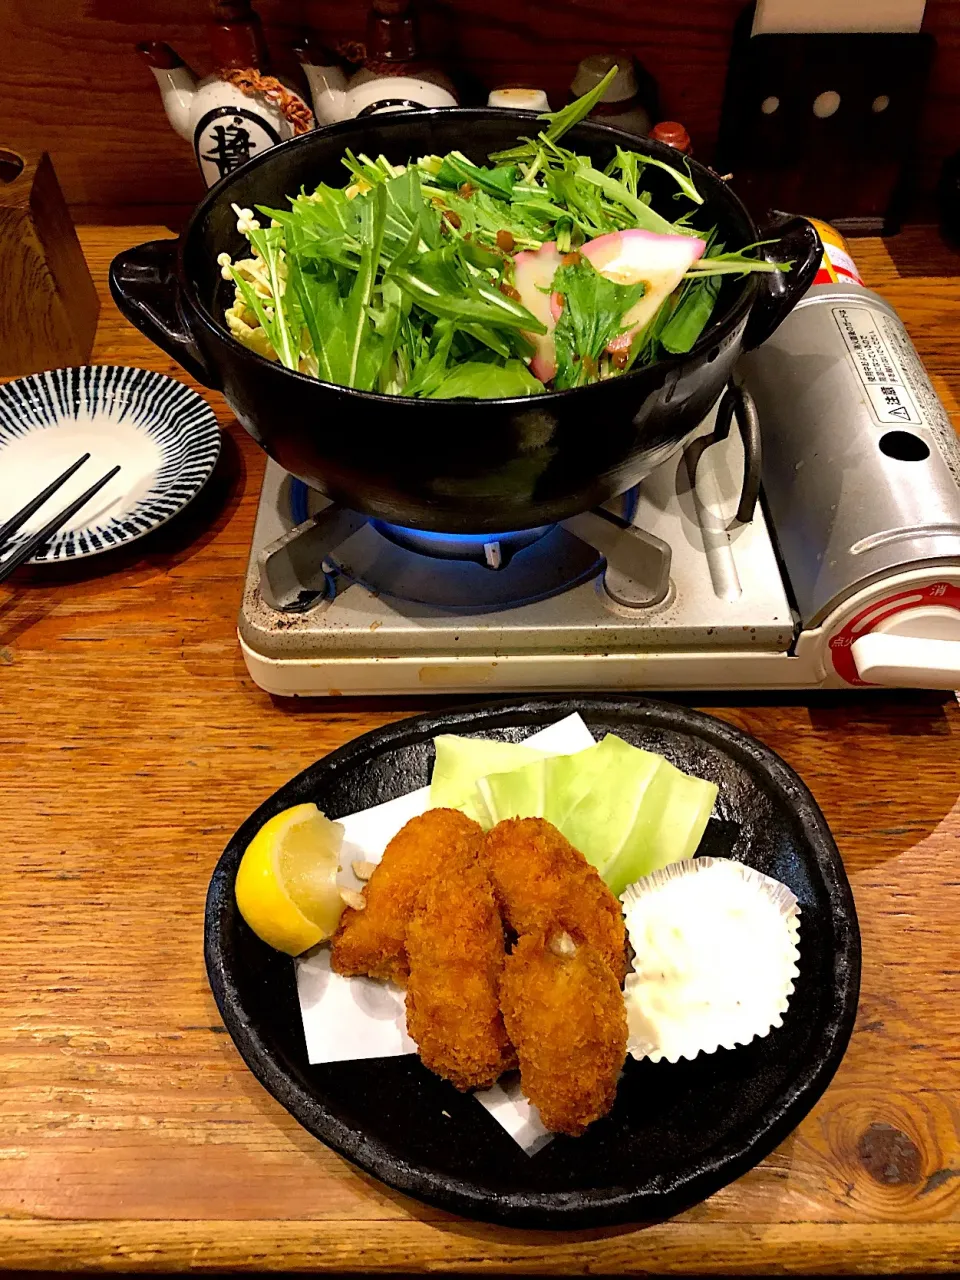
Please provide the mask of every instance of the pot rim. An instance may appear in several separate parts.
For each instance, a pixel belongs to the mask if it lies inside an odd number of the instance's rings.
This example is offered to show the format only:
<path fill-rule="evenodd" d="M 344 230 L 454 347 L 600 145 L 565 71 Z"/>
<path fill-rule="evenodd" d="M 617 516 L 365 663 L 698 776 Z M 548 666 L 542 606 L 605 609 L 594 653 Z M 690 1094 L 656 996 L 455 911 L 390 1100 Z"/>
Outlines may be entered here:
<path fill-rule="evenodd" d="M 213 336 L 229 343 L 264 368 L 293 378 L 305 385 L 332 389 L 363 402 L 386 405 L 436 405 L 434 412 L 448 411 L 453 403 L 458 409 L 552 405 L 576 395 L 592 394 L 595 398 L 610 386 L 623 387 L 658 368 L 664 376 L 706 353 L 729 335 L 747 315 L 759 290 L 756 273 L 746 277 L 740 294 L 728 310 L 720 336 L 705 331 L 690 350 L 585 386 L 516 397 L 429 399 L 402 396 L 364 390 L 328 382 L 273 361 L 244 345 L 218 320 L 199 299 L 185 268 L 186 245 L 210 208 L 234 180 L 272 162 L 279 150 L 308 146 L 320 130 L 291 137 L 251 158 L 211 187 L 191 213 L 177 240 L 176 273 L 182 299 Z M 450 116 L 502 120 L 506 117 L 532 122 L 541 118 L 537 113 L 515 109 L 446 107 L 383 114 L 377 125 L 402 124 L 412 114 L 442 119 Z M 676 169 L 677 150 L 648 137 L 641 138 L 587 118 L 574 126 L 574 130 L 588 129 L 602 140 L 613 141 L 626 148 L 661 159 Z M 724 184 L 727 195 L 750 229 L 752 245 L 761 235 L 749 211 L 735 192 Z M 322 127 L 324 136 L 356 132 L 355 118 Z M 722 182 L 718 175 L 690 156 L 684 156 L 684 161 L 713 182 Z"/>

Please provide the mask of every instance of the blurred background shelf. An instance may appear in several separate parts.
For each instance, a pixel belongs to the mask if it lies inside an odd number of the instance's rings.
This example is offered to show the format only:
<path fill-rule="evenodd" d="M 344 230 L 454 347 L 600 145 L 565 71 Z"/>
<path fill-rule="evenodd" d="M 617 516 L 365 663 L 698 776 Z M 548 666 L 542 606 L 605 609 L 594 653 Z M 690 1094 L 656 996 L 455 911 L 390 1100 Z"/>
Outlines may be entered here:
<path fill-rule="evenodd" d="M 141 39 L 167 40 L 199 71 L 207 68 L 206 4 L 191 0 L 8 0 L 0 6 L 0 47 L 16 54 L 0 61 L 0 138 L 5 146 L 32 151 L 49 149 L 62 188 L 78 221 L 142 221 L 148 208 L 175 226 L 203 192 L 190 150 L 172 133 L 151 80 L 132 47 Z M 741 0 L 691 0 L 681 6 L 618 0 L 420 0 L 422 45 L 455 75 L 466 103 L 484 101 L 490 85 L 527 77 L 546 88 L 555 107 L 563 104 L 577 62 L 591 50 L 621 47 L 634 54 L 658 80 L 664 118 L 682 120 L 693 137 L 698 157 L 710 160 L 716 142 L 728 59 Z M 943 159 L 960 145 L 960 5 L 954 0 L 927 0 L 924 29 L 936 37 L 937 47 L 922 125 L 919 196 L 908 214 L 912 220 L 928 215 Z M 290 44 L 305 26 L 321 31 L 328 43 L 363 38 L 366 0 L 260 0 L 257 6 L 279 71 L 296 73 Z"/>

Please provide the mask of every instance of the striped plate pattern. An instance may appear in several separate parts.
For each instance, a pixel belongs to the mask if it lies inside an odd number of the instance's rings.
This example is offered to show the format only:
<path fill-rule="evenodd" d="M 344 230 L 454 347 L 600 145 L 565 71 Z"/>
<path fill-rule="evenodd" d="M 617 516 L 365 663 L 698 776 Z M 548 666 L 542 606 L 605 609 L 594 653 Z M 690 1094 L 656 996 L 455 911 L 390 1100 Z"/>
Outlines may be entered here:
<path fill-rule="evenodd" d="M 56 493 L 19 533 L 21 538 L 37 529 L 119 462 L 121 471 L 31 562 L 47 563 L 91 556 L 137 539 L 168 521 L 196 496 L 213 471 L 220 451 L 220 433 L 212 410 L 199 394 L 172 378 L 149 370 L 118 366 L 85 366 L 54 370 L 24 377 L 0 386 L 0 523 L 84 453 L 92 455 L 66 486 Z"/>

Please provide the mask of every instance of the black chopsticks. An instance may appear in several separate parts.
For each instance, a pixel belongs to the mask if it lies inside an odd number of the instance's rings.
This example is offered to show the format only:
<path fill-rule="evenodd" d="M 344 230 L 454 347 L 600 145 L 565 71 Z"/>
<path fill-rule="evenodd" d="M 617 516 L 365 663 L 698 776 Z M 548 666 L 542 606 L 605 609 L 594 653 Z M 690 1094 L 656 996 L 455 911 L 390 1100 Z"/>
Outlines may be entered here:
<path fill-rule="evenodd" d="M 0 559 L 0 583 L 8 577 L 37 551 L 59 529 L 115 476 L 122 469 L 117 465 L 54 517 L 38 531 L 26 539 L 5 559 Z M 6 543 L 10 537 L 89 459 L 90 454 L 86 453 L 0 527 L 0 557 L 4 552 Z"/>

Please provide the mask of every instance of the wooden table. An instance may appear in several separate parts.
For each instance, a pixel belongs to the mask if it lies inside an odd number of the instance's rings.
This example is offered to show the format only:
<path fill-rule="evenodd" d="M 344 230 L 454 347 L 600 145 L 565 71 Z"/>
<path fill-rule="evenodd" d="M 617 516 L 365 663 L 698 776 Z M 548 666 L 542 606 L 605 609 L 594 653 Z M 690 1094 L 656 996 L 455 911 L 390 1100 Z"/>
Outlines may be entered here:
<path fill-rule="evenodd" d="M 363 731 L 437 703 L 422 701 L 275 701 L 254 687 L 240 659 L 235 622 L 264 458 L 213 395 L 225 432 L 222 462 L 203 497 L 165 530 L 89 566 L 26 572 L 0 589 L 0 1260 L 3 1267 L 151 1269 L 253 1268 L 403 1271 L 720 1272 L 955 1270 L 960 1265 L 960 709 L 953 695 L 738 697 L 707 707 L 782 753 L 811 786 L 835 833 L 853 883 L 863 934 L 863 989 L 856 1032 L 835 1081 L 801 1127 L 758 1168 L 681 1217 L 656 1227 L 561 1234 L 519 1232 L 466 1222 L 412 1201 L 367 1178 L 301 1129 L 247 1072 L 223 1027 L 204 979 L 201 914 L 209 875 L 229 835 L 254 806 L 305 765 Z M 950 410 L 960 385 L 960 258 L 939 247 L 932 232 L 910 232 L 888 245 L 858 241 L 855 252 L 868 278 L 898 306 Z M 186 376 L 119 317 L 105 291 L 111 254 L 162 228 L 87 229 L 81 237 L 105 299 L 95 360 L 132 363 Z"/>

